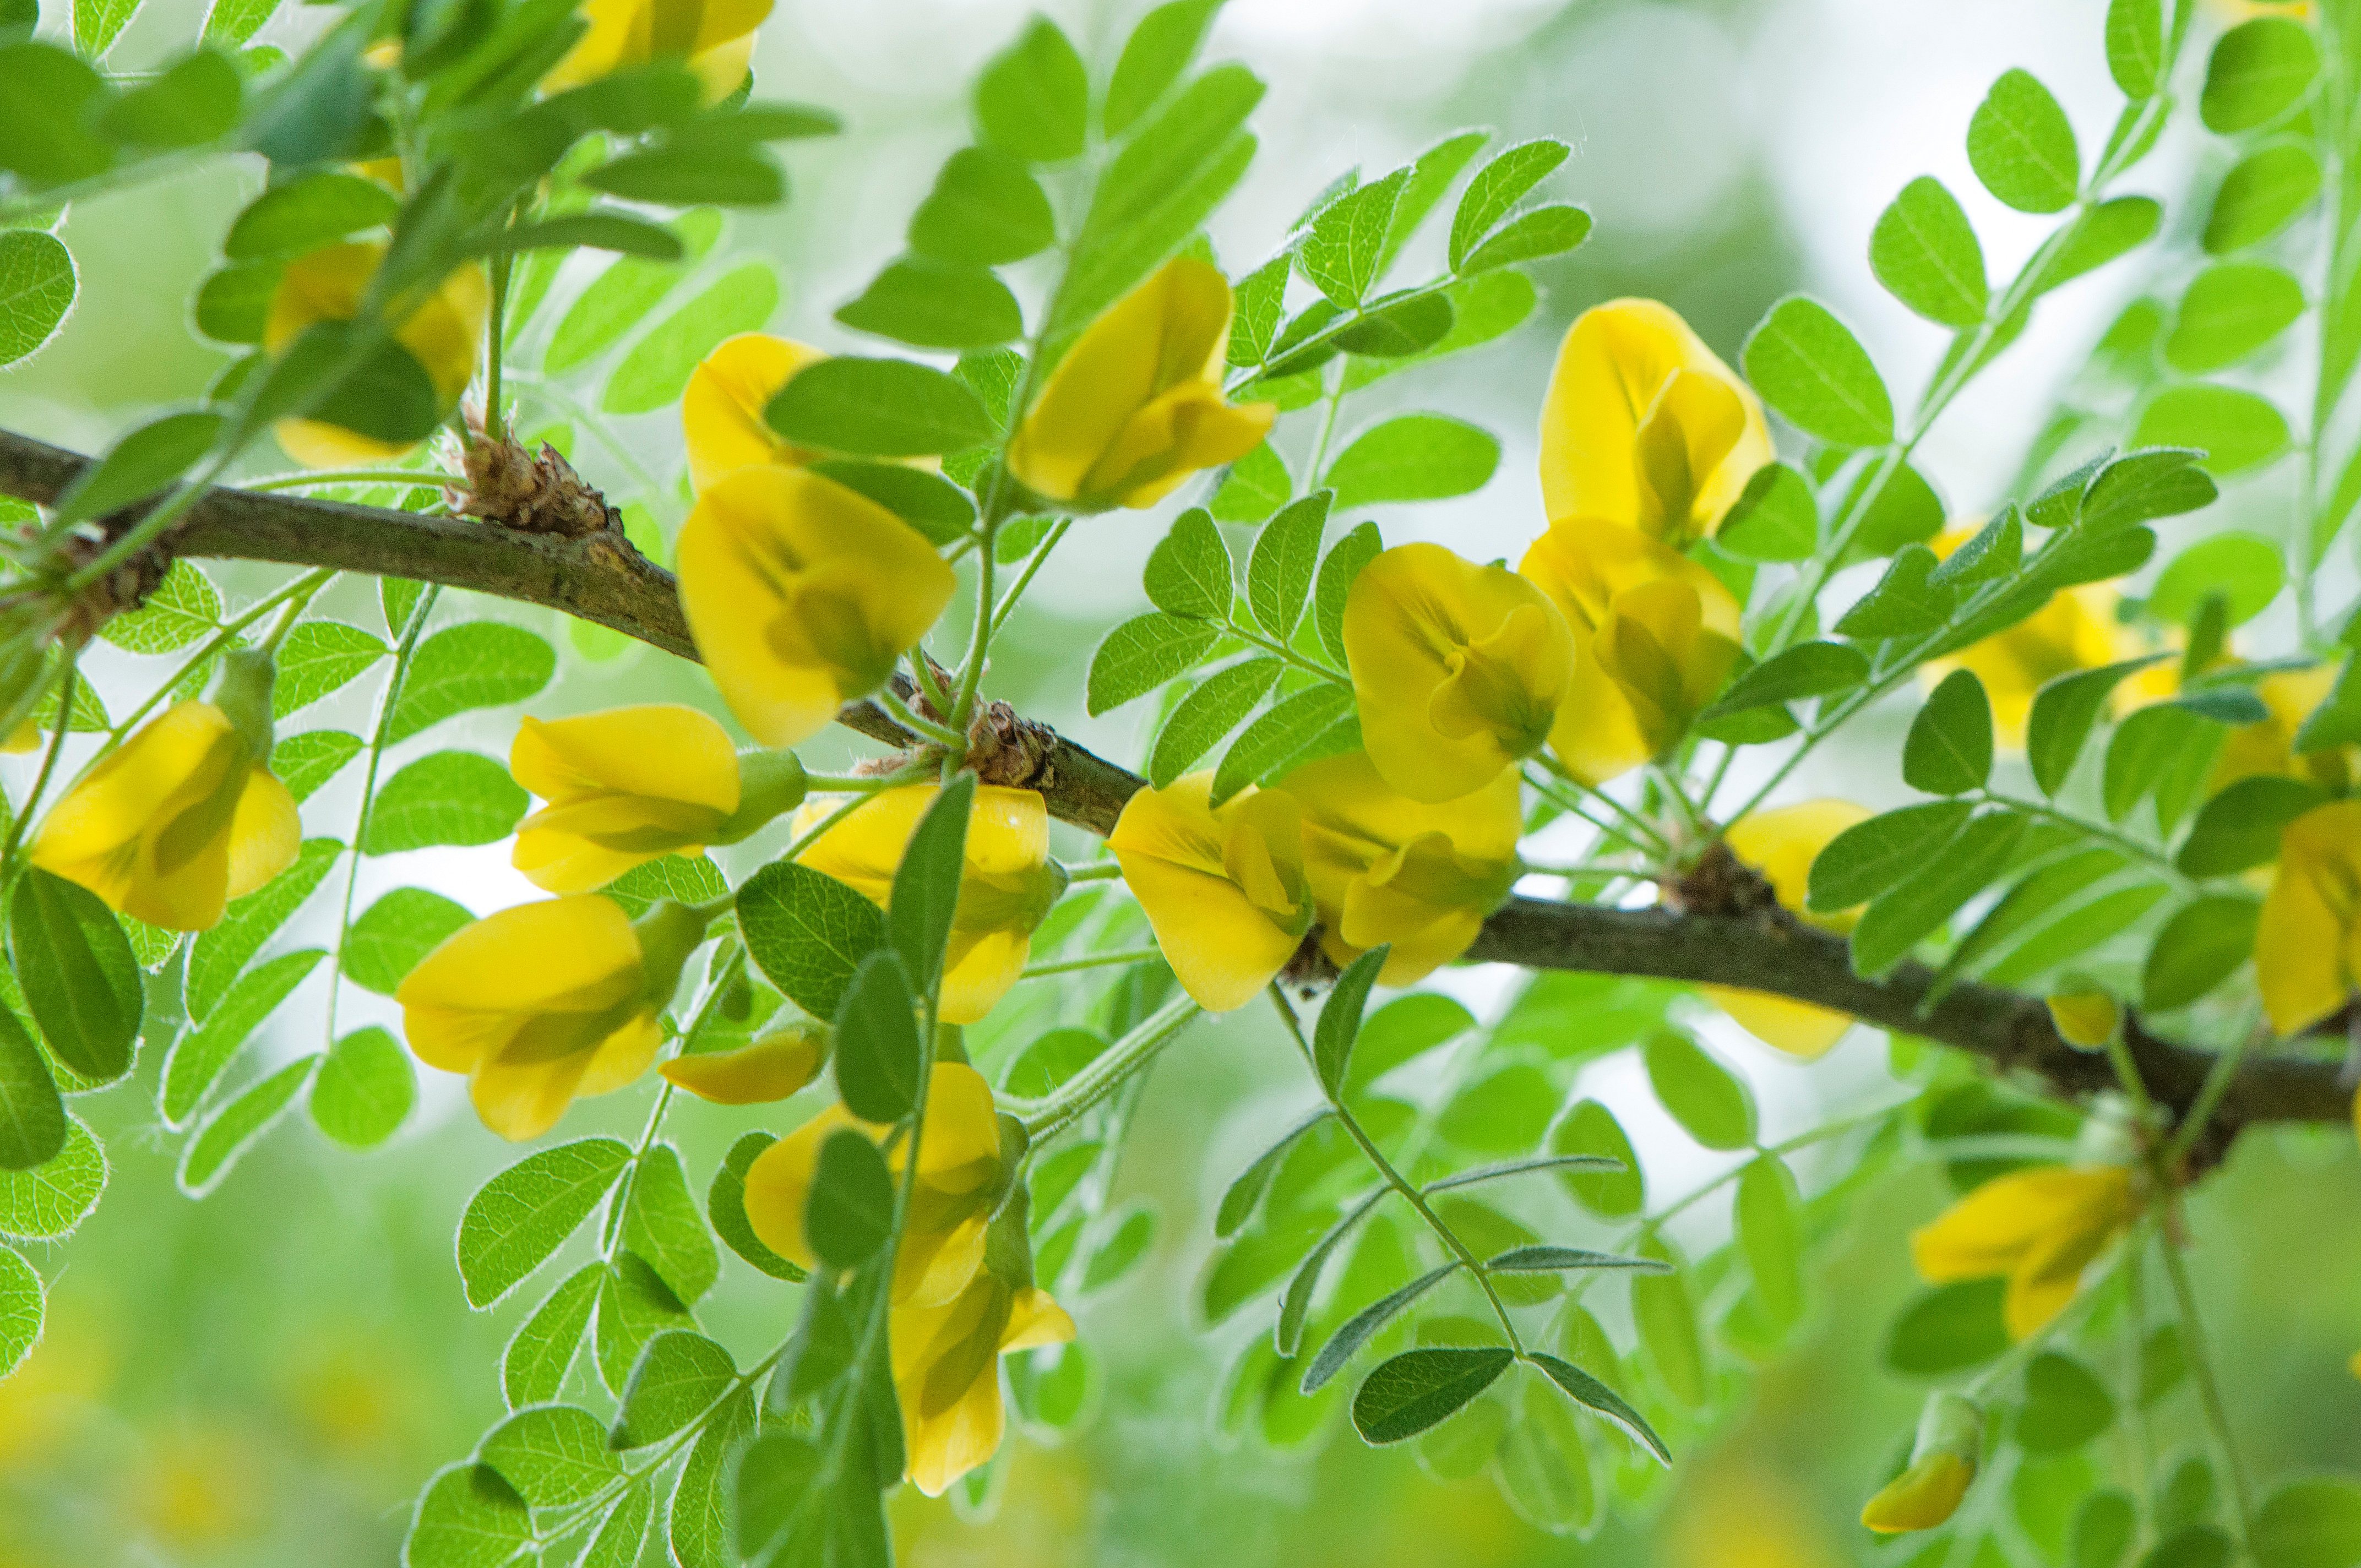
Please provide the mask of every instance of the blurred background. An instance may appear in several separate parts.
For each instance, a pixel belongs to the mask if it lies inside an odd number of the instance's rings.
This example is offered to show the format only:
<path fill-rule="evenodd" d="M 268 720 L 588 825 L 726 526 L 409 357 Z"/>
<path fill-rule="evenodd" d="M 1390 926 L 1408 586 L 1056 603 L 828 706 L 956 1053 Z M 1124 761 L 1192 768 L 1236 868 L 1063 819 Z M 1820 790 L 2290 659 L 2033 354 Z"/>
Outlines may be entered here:
<path fill-rule="evenodd" d="M 1234 275 L 1270 255 L 1308 198 L 1349 167 L 1382 172 L 1456 127 L 1565 138 L 1576 149 L 1549 189 L 1595 213 L 1590 242 L 1540 273 L 1541 309 L 1509 338 L 1360 399 L 1370 419 L 1405 405 L 1446 409 L 1501 437 L 1499 474 L 1477 495 L 1387 514 L 1388 542 L 1431 537 L 1477 560 L 1516 554 L 1542 526 L 1532 427 L 1557 337 L 1580 309 L 1630 292 L 1670 302 L 1728 358 L 1771 301 L 1807 288 L 1852 323 L 1905 401 L 1945 345 L 1874 285 L 1864 258 L 1871 224 L 1907 179 L 1933 172 L 1969 205 L 1996 275 L 2014 268 L 2045 227 L 1985 198 L 1966 168 L 1962 128 L 1995 73 L 2031 68 L 2065 103 L 2086 149 L 2103 140 L 2117 104 L 2100 49 L 2102 0 L 1898 5 L 1875 0 L 1231 0 L 1205 54 L 1246 60 L 1268 82 L 1257 164 L 1213 231 Z M 393 1144 L 356 1157 L 291 1118 L 202 1202 L 182 1197 L 140 1091 L 81 1102 L 114 1166 L 104 1201 L 66 1248 L 29 1250 L 52 1288 L 48 1339 L 0 1395 L 0 1565 L 392 1563 L 417 1487 L 500 1416 L 499 1352 L 537 1292 L 477 1315 L 462 1300 L 450 1241 L 468 1193 L 510 1158 L 438 1078 Z M 1949 1197 L 1938 1168 L 1902 1166 L 1829 1217 L 1812 1314 L 1784 1353 L 1745 1371 L 1733 1421 L 1690 1436 L 1674 1478 L 1586 1543 L 1533 1530 L 1488 1481 L 1432 1456 L 1363 1449 L 1330 1406 L 1307 1430 L 1224 1434 L 1214 1418 L 1229 1370 L 1269 1321 L 1259 1305 L 1206 1329 L 1196 1308 L 1220 1190 L 1304 1101 L 1298 1066 L 1257 1020 L 1202 1025 L 1152 1075 L 1115 1194 L 1159 1216 L 1146 1265 L 1075 1307 L 1093 1367 L 1081 1416 L 1059 1432 L 1023 1428 L 983 1500 L 898 1502 L 906 1561 L 925 1566 L 1642 1563 L 1784 1568 L 1886 1559 L 1852 1520 L 1905 1436 L 1924 1387 L 1883 1363 L 1884 1317 L 1910 1289 L 1905 1236 Z M 794 197 L 780 212 L 733 215 L 707 268 L 767 260 L 785 287 L 769 328 L 836 348 L 854 340 L 829 318 L 887 255 L 944 155 L 967 140 L 966 83 L 1032 8 L 1017 0 L 778 0 L 754 60 L 758 93 L 835 108 L 847 133 L 790 149 Z M 2249 1140 L 2197 1205 L 2202 1276 L 2248 1460 L 2259 1472 L 2353 1458 L 2361 1393 L 2342 1365 L 2361 1338 L 2361 1159 L 2334 1130 Z M 82 269 L 79 308 L 47 350 L 0 375 L 0 424 L 90 452 L 163 404 L 197 395 L 230 357 L 192 334 L 186 302 L 258 170 L 223 165 L 72 210 L 62 232 Z M 1162 520 L 1121 513 L 1087 522 L 1046 568 L 1003 646 L 988 690 L 1121 759 L 1137 759 L 1154 715 L 1081 712 L 1081 655 L 1113 620 L 1148 608 L 1136 585 Z M 2010 491 L 2054 396 L 2143 279 L 2136 258 L 2049 296 L 2031 334 L 1952 411 L 1919 458 L 1955 516 L 1974 517 Z M 1770 1140 L 1900 1098 L 1884 1037 L 1861 1029 L 1816 1065 L 1790 1062 L 1699 1016 L 1754 1085 Z M 540 613 L 468 606 L 536 625 L 566 652 L 536 713 L 670 697 L 715 706 L 700 675 L 659 653 L 568 632 Z M 1625 1117 L 1655 1193 L 1675 1194 L 1722 1168 L 1664 1119 L 1629 1056 L 1552 1069 L 1551 1092 L 1599 1097 Z M 676 418 L 663 411 L 606 422 L 631 459 L 577 432 L 580 466 L 666 533 L 679 523 Z M 420 884 L 485 913 L 531 895 L 494 845 L 365 861 L 357 895 Z M 1819 758 L 1795 790 L 1888 804 L 1907 703 Z M 795 1292 L 730 1260 L 706 1324 L 744 1357 L 776 1342 Z M 670 1119 L 697 1187 L 741 1131 L 793 1125 L 803 1106 L 740 1112 L 687 1102 Z M 185 0 L 151 0 L 113 57 L 132 69 L 186 44 L 203 14 Z M 1128 5 L 1047 5 L 1102 66 L 1133 17 Z M 2133 184 L 2178 204 L 2213 153 L 2174 136 Z M 1466 968 L 1432 983 L 1489 1020 L 1508 1007 L 1521 976 Z M 273 1018 L 264 1054 L 313 1048 L 321 998 L 306 990 Z M 2272 530 L 2274 479 L 2264 475 L 2205 517 Z M 643 1100 L 577 1106 L 566 1132 L 636 1131 Z M 349 778 L 307 806 L 308 832 L 342 834 L 354 804 Z M 101 686 L 137 694 L 160 663 L 107 653 Z M 348 584 L 316 608 L 374 627 L 374 587 Z M 306 722 L 361 723 L 370 694 L 348 688 Z M 2194 1419 L 2178 1406 L 2159 1417 L 2155 1441 L 2195 1452 Z M 321 21 L 291 5 L 256 41 L 301 42 Z M 2085 1490 L 2117 1456 L 2095 1450 L 2047 1484 Z M 514 715 L 499 715 L 456 738 L 504 753 Z M 1721 1206 L 1701 1205 L 1691 1245 L 1703 1252 L 1729 1234 Z M 278 579 L 259 567 L 217 574 L 233 601 Z M 347 1025 L 392 1021 L 390 1003 L 352 993 Z M 1014 1050 L 1036 1009 L 1009 1009 L 995 1043 Z"/>

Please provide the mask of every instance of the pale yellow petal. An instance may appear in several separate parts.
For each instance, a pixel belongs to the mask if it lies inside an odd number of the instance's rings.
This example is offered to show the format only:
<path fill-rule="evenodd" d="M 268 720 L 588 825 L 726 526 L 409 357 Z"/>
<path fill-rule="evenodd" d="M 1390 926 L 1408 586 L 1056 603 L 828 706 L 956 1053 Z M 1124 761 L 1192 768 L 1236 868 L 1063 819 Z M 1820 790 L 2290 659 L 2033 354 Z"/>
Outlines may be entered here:
<path fill-rule="evenodd" d="M 788 1098 L 815 1080 L 824 1059 L 825 1036 L 818 1027 L 790 1029 L 735 1049 L 676 1057 L 661 1064 L 658 1070 L 669 1082 L 712 1103 L 733 1105 L 775 1102 Z"/>
<path fill-rule="evenodd" d="M 1761 991 L 1719 986 L 1699 986 L 1699 990 L 1757 1039 L 1791 1056 L 1811 1060 L 1824 1054 L 1839 1040 L 1855 1021 L 1850 1015 Z"/>

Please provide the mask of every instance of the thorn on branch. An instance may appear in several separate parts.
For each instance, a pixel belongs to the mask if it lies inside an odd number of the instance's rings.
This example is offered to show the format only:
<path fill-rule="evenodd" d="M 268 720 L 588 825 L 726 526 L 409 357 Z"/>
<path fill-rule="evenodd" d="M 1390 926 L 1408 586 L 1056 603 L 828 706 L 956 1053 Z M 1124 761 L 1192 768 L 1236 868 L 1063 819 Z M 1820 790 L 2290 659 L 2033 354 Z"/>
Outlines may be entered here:
<path fill-rule="evenodd" d="M 538 453 L 531 453 L 511 438 L 476 440 L 463 455 L 464 484 L 445 487 L 445 496 L 454 512 L 522 532 L 580 539 L 606 533 L 623 540 L 622 518 L 597 488 L 585 481 L 554 446 L 544 441 Z"/>

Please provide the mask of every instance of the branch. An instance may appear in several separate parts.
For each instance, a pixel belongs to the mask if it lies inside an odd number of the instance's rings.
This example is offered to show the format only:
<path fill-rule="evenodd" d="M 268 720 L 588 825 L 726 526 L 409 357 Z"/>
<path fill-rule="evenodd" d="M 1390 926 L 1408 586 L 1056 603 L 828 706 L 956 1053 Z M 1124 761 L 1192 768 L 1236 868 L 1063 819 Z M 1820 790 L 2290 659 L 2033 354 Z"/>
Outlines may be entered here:
<path fill-rule="evenodd" d="M 1695 884 L 1686 908 L 1617 909 L 1514 897 L 1488 919 L 1466 959 L 1532 968 L 1591 971 L 1757 989 L 1850 1014 L 1870 1024 L 1927 1037 L 2035 1080 L 2055 1096 L 2081 1100 L 2113 1086 L 2106 1058 L 2064 1043 L 2041 1002 L 1986 985 L 1960 983 L 1928 1006 L 1935 976 L 1926 966 L 1905 962 L 1877 981 L 1855 976 L 1844 940 L 1807 926 L 1723 879 L 1719 894 Z M 670 576 L 610 531 L 573 537 L 520 532 L 493 523 L 223 488 L 201 499 L 157 547 L 173 556 L 257 560 L 418 579 L 556 609 L 628 634 L 685 659 L 696 658 Z M 1104 837 L 1140 778 L 996 702 L 977 718 L 972 760 L 985 781 L 1041 791 L 1057 817 Z M 2343 1122 L 2354 1101 L 2334 1061 L 2263 1056 L 2245 1062 L 2224 1094 L 2199 1157 L 2216 1158 L 2241 1126 L 2264 1122 Z M 88 460 L 20 435 L 0 430 L 0 492 L 47 504 L 61 493 Z M 2131 1025 L 2133 1055 L 2154 1098 L 2179 1115 L 2192 1104 L 2214 1056 L 2156 1037 Z M 849 704 L 839 721 L 891 747 L 912 748 L 920 740 L 873 704 Z M 108 521 L 127 527 L 141 508 Z"/>

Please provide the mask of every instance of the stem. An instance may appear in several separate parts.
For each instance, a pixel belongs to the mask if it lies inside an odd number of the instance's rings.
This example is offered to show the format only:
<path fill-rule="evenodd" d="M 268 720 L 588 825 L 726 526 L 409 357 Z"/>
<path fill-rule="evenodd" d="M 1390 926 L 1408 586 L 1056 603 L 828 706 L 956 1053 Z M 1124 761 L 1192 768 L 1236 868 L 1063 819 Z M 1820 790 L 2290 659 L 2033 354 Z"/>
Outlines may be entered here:
<path fill-rule="evenodd" d="M 1536 759 L 1541 765 L 1579 792 L 1582 796 L 1606 806 L 1626 824 L 1628 831 L 1636 832 L 1659 854 L 1670 856 L 1671 845 L 1657 825 L 1603 790 L 1586 783 L 1574 775 L 1553 755 L 1545 751 L 1538 754 Z"/>
<path fill-rule="evenodd" d="M 513 253 L 504 250 L 492 258 L 489 269 L 490 300 L 486 329 L 487 392 L 485 421 L 487 434 L 496 442 L 506 439 L 507 427 L 502 410 L 502 386 L 504 326 Z M 515 214 L 512 207 L 507 218 L 512 222 Z"/>
<path fill-rule="evenodd" d="M 184 477 L 161 502 L 152 509 L 133 526 L 68 578 L 64 588 L 70 594 L 84 589 L 144 548 L 182 517 L 200 499 L 203 498 L 237 454 L 236 446 L 215 453 L 193 477 Z"/>
<path fill-rule="evenodd" d="M 70 661 L 60 679 L 58 720 L 48 750 L 23 806 L 11 823 L 5 846 L 0 846 L 0 880 L 5 880 L 15 869 L 16 857 L 23 837 L 57 768 L 71 725 L 71 711 L 78 681 L 78 667 Z"/>
<path fill-rule="evenodd" d="M 995 627 L 994 576 L 996 562 L 995 541 L 1001 520 L 997 515 L 1000 493 L 1005 479 L 994 483 L 994 504 L 980 523 L 976 618 L 970 645 L 961 664 L 955 705 L 950 716 L 950 738 L 946 743 L 953 759 L 965 759 L 968 726 L 972 714 L 983 670 Z"/>
<path fill-rule="evenodd" d="M 319 568 L 281 587 L 221 628 L 128 715 L 111 729 L 108 739 L 93 761 L 102 760 L 116 749 L 132 729 L 186 678 L 236 639 L 238 633 L 280 604 L 300 593 L 307 599 L 336 574 L 334 568 Z"/>
<path fill-rule="evenodd" d="M 1021 1117 L 1031 1145 L 1037 1146 L 1066 1128 L 1114 1092 L 1126 1079 L 1148 1064 L 1162 1048 L 1181 1033 L 1202 1010 L 1183 993 L 1164 1004 L 1050 1094 L 1034 1102 L 1004 1098 L 1003 1108 Z"/>
<path fill-rule="evenodd" d="M 2251 1027 L 2243 1030 L 2219 1053 L 2188 1111 L 2179 1121 L 2162 1152 L 2161 1162 L 2166 1172 L 2176 1171 L 2202 1134 L 2243 1062 L 2255 1035 Z"/>
<path fill-rule="evenodd" d="M 1150 947 L 1097 954 L 1071 959 L 1050 961 L 1029 965 L 1021 971 L 1019 980 L 1027 980 L 1099 968 L 1111 967 L 1161 959 L 1161 948 Z"/>
<path fill-rule="evenodd" d="M 1326 1091 L 1299 1018 L 1280 985 L 1274 981 L 1268 990 L 1280 1016 L 1309 1067 L 1312 1067 L 1315 1081 L 1321 1081 L 1334 1114 L 1380 1177 L 1410 1204 L 1451 1255 L 1471 1274 L 1487 1298 L 1513 1350 L 1521 1358 L 1528 1354 L 1521 1335 L 1485 1266 L 1448 1224 L 1434 1212 L 1423 1190 L 1405 1179 L 1362 1127 L 1339 1093 Z"/>
<path fill-rule="evenodd" d="M 440 488 L 455 481 L 456 476 L 421 470 L 346 469 L 272 476 L 241 482 L 240 488 L 249 491 L 269 492 L 320 487 L 351 485 L 383 485 L 406 486 L 415 488 Z"/>
<path fill-rule="evenodd" d="M 1111 861 L 1066 868 L 1069 883 L 1111 880 L 1120 879 L 1122 872 L 1120 863 Z"/>
<path fill-rule="evenodd" d="M 1024 569 L 1015 583 L 1002 598 L 991 619 L 988 635 L 995 637 L 1035 576 L 1070 528 L 1073 520 L 1070 517 L 1060 517 L 1031 554 Z"/>
<path fill-rule="evenodd" d="M 1985 789 L 1978 796 L 1985 803 L 2070 827 L 2087 837 L 2108 845 L 2150 866 L 2184 890 L 2194 884 L 2167 854 L 2116 829 L 2060 810 L 2049 805 Z"/>
<path fill-rule="evenodd" d="M 1258 647 L 1305 672 L 1334 684 L 1349 685 L 1349 676 L 1329 666 L 1308 659 L 1291 648 L 1239 621 L 1233 612 L 1224 628 L 1227 631 L 1255 646 Z"/>
<path fill-rule="evenodd" d="M 931 771 L 925 763 L 917 763 L 865 783 L 872 786 L 844 802 L 806 832 L 795 838 L 780 859 L 787 861 L 796 861 L 815 842 L 853 812 L 867 803 L 872 796 L 886 788 L 915 782 Z"/>
<path fill-rule="evenodd" d="M 915 733 L 948 749 L 963 749 L 963 738 L 960 731 L 919 715 L 889 688 L 883 688 L 872 698 L 897 722 Z"/>
<path fill-rule="evenodd" d="M 2250 1484 L 2234 1438 L 2227 1412 L 2212 1362 L 2185 1264 L 2169 1233 L 2159 1237 L 2166 1272 L 2176 1303 L 2189 1366 L 2199 1391 L 2208 1424 L 2230 1485 L 2239 1524 L 2239 1541 L 2242 1553 L 2250 1547 L 2254 1533 L 2255 1508 Z"/>

